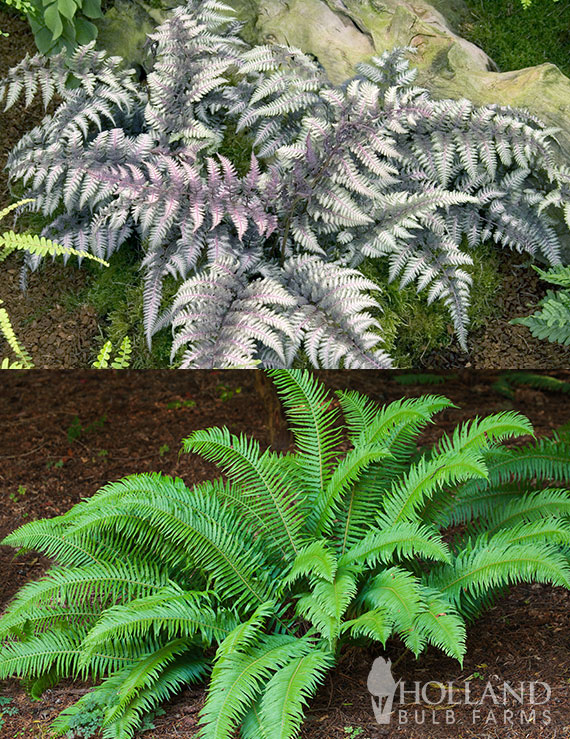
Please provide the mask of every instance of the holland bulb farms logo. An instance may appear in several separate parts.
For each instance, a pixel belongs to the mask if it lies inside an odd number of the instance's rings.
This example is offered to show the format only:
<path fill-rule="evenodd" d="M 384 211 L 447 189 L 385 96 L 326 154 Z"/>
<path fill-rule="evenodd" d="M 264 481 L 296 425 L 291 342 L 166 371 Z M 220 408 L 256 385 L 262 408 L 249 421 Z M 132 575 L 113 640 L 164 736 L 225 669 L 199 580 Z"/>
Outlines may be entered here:
<path fill-rule="evenodd" d="M 372 706 L 377 723 L 382 725 L 393 724 L 455 724 L 457 706 L 469 706 L 468 713 L 462 712 L 462 721 L 471 719 L 471 723 L 485 726 L 548 725 L 552 721 L 548 704 L 551 694 L 550 685 L 541 681 L 521 681 L 515 684 L 504 682 L 495 684 L 490 681 L 481 685 L 476 697 L 469 681 L 456 685 L 452 682 L 444 684 L 435 681 L 406 683 L 394 679 L 391 669 L 391 661 L 378 656 L 374 661 L 368 677 L 367 686 L 372 698 Z"/>

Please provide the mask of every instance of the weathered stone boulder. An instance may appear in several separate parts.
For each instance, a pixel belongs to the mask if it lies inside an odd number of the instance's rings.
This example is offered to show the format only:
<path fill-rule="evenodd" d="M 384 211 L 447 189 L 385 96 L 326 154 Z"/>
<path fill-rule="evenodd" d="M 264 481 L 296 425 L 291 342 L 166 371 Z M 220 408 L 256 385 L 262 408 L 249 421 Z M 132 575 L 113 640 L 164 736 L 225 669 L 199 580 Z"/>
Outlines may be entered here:
<path fill-rule="evenodd" d="M 165 20 L 170 9 L 178 4 L 175 0 L 152 0 L 148 2 L 141 0 L 115 0 L 112 7 L 106 12 L 103 18 L 97 21 L 98 31 L 97 45 L 112 54 L 121 56 L 133 65 L 144 66 L 147 55 L 145 44 L 148 34 L 153 32 L 155 28 Z"/>
<path fill-rule="evenodd" d="M 458 35 L 455 30 L 468 11 L 462 0 L 318 0 L 263 0 L 258 4 L 253 0 L 229 0 L 245 23 L 249 41 L 287 43 L 315 55 L 325 68 L 332 81 L 339 82 L 351 76 L 356 62 L 397 46 L 414 46 L 417 51 L 411 63 L 419 69 L 419 83 L 427 87 L 436 97 L 469 98 L 476 104 L 494 103 L 526 108 L 552 126 L 561 129 L 558 139 L 563 155 L 570 160 L 570 80 L 552 63 L 515 71 L 499 72 L 495 64 L 484 51 Z"/>
<path fill-rule="evenodd" d="M 557 137 L 563 157 L 570 160 L 570 80 L 552 63 L 515 71 L 500 72 L 485 52 L 459 35 L 455 30 L 468 12 L 462 0 L 319 0 L 227 0 L 245 23 L 243 35 L 251 43 L 279 43 L 292 45 L 316 56 L 333 82 L 340 82 L 352 76 L 356 63 L 397 46 L 414 46 L 416 50 L 411 63 L 419 69 L 419 84 L 426 86 L 436 97 L 469 98 L 476 104 L 494 103 L 526 108 L 552 126 L 561 129 Z M 101 21 L 99 41 L 105 48 L 135 63 L 143 63 L 145 35 L 163 19 L 176 0 L 118 0 Z"/>

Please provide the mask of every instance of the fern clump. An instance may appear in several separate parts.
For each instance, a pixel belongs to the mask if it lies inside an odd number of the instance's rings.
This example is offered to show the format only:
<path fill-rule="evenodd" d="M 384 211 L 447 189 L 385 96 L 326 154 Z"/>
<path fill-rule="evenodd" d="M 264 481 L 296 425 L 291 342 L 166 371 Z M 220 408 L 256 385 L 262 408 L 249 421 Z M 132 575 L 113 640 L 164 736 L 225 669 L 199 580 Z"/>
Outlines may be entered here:
<path fill-rule="evenodd" d="M 92 364 L 92 368 L 97 369 L 127 369 L 130 365 L 132 349 L 132 345 L 129 337 L 125 336 L 116 351 L 113 360 L 111 357 L 113 350 L 113 345 L 112 341 L 108 340 L 104 343 L 99 352 L 97 358 Z"/>
<path fill-rule="evenodd" d="M 570 588 L 570 568 L 563 550 L 570 542 L 570 494 L 552 483 L 570 478 L 570 446 L 554 438 L 514 450 L 503 447 L 500 440 L 533 433 L 528 419 L 511 411 L 464 423 L 428 450 L 417 453 L 417 437 L 437 412 L 452 405 L 446 398 L 429 395 L 380 407 L 355 392 L 338 392 L 338 404 L 307 371 L 271 371 L 296 439 L 294 452 L 283 455 L 261 449 L 258 442 L 217 427 L 195 432 L 184 441 L 184 449 L 217 464 L 225 477 L 188 488 L 183 481 L 158 474 L 138 474 L 110 484 L 63 515 L 23 525 L 3 541 L 5 545 L 40 551 L 57 562 L 41 580 L 22 587 L 0 621 L 0 677 L 27 677 L 33 696 L 67 676 L 103 681 L 55 720 L 54 730 L 63 735 L 94 704 L 103 710 L 103 737 L 118 739 L 132 737 L 143 716 L 185 685 L 208 679 L 208 696 L 200 718 L 202 739 L 230 739 L 238 729 L 246 739 L 297 737 L 305 705 L 345 647 L 356 639 L 383 644 L 395 634 L 418 656 L 431 644 L 460 661 L 465 653 L 466 624 L 511 583 L 537 581 Z"/>
<path fill-rule="evenodd" d="M 547 212 L 560 204 L 561 183 L 549 141 L 550 131 L 529 114 L 495 106 L 477 108 L 468 101 L 434 100 L 414 83 L 415 75 L 400 49 L 359 66 L 357 76 L 340 87 L 330 84 L 318 63 L 297 50 L 279 46 L 248 46 L 237 34 L 240 26 L 218 0 L 192 0 L 175 10 L 149 39 L 154 67 L 142 83 L 117 59 L 83 45 L 71 56 L 25 58 L 0 85 L 0 97 L 8 108 L 23 95 L 28 105 L 38 93 L 47 106 L 57 92 L 62 101 L 40 125 L 21 139 L 8 160 L 10 178 L 28 193 L 49 222 L 44 235 L 105 259 L 135 235 L 143 250 L 142 267 L 145 284 L 145 320 L 148 342 L 161 327 L 173 327 L 173 361 L 183 367 L 244 366 L 288 367 L 303 353 L 316 367 L 383 368 L 392 362 L 383 348 L 380 312 L 374 293 L 380 287 L 359 273 L 364 260 L 387 259 L 391 278 L 427 291 L 429 301 L 444 300 L 462 346 L 466 345 L 470 283 L 470 248 L 485 240 L 540 256 L 553 265 L 560 263 L 558 237 Z M 162 285 L 169 274 L 181 282 L 173 303 L 163 305 Z"/>
<path fill-rule="evenodd" d="M 570 265 L 547 271 L 534 267 L 542 279 L 563 289 L 555 290 L 548 290 L 544 298 L 542 298 L 538 306 L 539 309 L 529 316 L 511 320 L 512 324 L 523 325 L 530 329 L 532 335 L 537 338 L 559 343 L 566 346 L 570 345 Z"/>

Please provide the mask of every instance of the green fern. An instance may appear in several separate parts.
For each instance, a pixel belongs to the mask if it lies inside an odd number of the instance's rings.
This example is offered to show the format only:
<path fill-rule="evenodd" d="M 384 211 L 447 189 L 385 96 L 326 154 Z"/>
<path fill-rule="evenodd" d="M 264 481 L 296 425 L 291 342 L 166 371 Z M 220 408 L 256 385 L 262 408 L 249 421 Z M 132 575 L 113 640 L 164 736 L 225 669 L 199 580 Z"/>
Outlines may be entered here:
<path fill-rule="evenodd" d="M 548 271 L 544 271 L 537 267 L 533 267 L 545 281 L 563 288 L 558 291 L 548 290 L 545 297 L 539 303 L 539 310 L 529 316 L 511 320 L 511 324 L 517 324 L 527 326 L 534 337 L 565 345 L 570 345 L 570 266 L 562 266 Z"/>
<path fill-rule="evenodd" d="M 109 369 L 109 362 L 112 369 L 127 369 L 130 364 L 130 356 L 132 352 L 132 344 L 129 337 L 125 335 L 117 351 L 113 360 L 110 359 L 113 351 L 113 343 L 109 340 L 104 343 L 96 359 L 92 364 L 92 368 L 97 369 Z"/>
<path fill-rule="evenodd" d="M 158 474 L 138 474 L 108 485 L 60 517 L 28 523 L 9 535 L 2 544 L 43 553 L 58 562 L 42 579 L 22 587 L 0 621 L 0 679 L 15 675 L 30 680 L 34 696 L 64 677 L 90 677 L 100 682 L 92 691 L 61 713 L 52 728 L 60 735 L 71 732 L 85 714 L 100 715 L 104 739 L 129 739 L 147 715 L 186 684 L 209 679 L 208 695 L 200 716 L 200 738 L 289 739 L 298 735 L 306 706 L 345 647 L 358 639 L 384 644 L 395 635 L 418 656 L 431 644 L 461 662 L 465 653 L 466 623 L 512 584 L 530 580 L 570 588 L 570 494 L 563 486 L 570 478 L 570 446 L 556 437 L 511 450 L 501 445 L 504 440 L 533 434 L 528 419 L 511 411 L 463 423 L 428 450 L 417 452 L 418 434 L 450 401 L 436 395 L 403 400 L 381 407 L 356 392 L 339 392 L 336 399 L 307 371 L 271 371 L 294 434 L 295 452 L 281 455 L 261 448 L 257 441 L 217 428 L 195 431 L 184 442 L 184 449 L 218 465 L 224 478 L 188 488 L 183 481 Z"/>
<path fill-rule="evenodd" d="M 570 383 L 564 381 L 554 377 L 547 375 L 524 371 L 503 371 L 492 385 L 493 389 L 505 396 L 513 399 L 515 395 L 514 386 L 520 385 L 527 386 L 550 392 L 555 392 L 570 393 Z"/>
<path fill-rule="evenodd" d="M 0 262 L 4 261 L 8 256 L 16 251 L 23 251 L 31 255 L 42 257 L 49 255 L 56 256 L 76 256 L 81 259 L 85 257 L 106 266 L 110 266 L 104 260 L 88 253 L 60 245 L 43 237 L 26 233 L 17 235 L 13 230 L 0 234 Z M 0 333 L 4 338 L 15 357 L 12 361 L 7 357 L 0 360 L 0 369 L 31 369 L 34 365 L 31 357 L 17 339 L 6 308 L 0 308 Z M 23 199 L 0 210 L 0 221 L 10 213 L 34 201 L 30 199 Z M 0 300 L 0 306 L 4 302 Z M 128 359 L 128 352 L 125 357 Z"/>
<path fill-rule="evenodd" d="M 14 331 L 8 312 L 4 307 L 0 307 L 0 331 L 15 356 L 15 360 L 11 360 L 7 357 L 3 358 L 0 367 L 3 369 L 31 369 L 33 366 L 33 362 L 30 356 L 18 340 Z M 0 299 L 0 306 L 4 304 Z"/>

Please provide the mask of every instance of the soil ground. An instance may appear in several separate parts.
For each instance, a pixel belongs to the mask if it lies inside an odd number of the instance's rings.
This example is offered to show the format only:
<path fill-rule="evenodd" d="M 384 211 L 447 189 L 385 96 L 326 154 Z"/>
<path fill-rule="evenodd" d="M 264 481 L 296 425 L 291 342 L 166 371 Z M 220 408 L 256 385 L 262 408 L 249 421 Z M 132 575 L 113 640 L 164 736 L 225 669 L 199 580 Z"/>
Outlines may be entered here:
<path fill-rule="evenodd" d="M 86 368 L 95 355 L 95 341 L 99 328 L 96 313 L 92 306 L 82 304 L 70 311 L 62 304 L 64 293 L 79 292 L 86 275 L 71 262 L 65 268 L 60 264 L 47 264 L 30 276 L 26 294 L 19 289 L 19 268 L 22 256 L 13 256 L 0 271 L 0 298 L 4 300 L 18 337 L 31 355 L 37 368 Z M 454 341 L 448 349 L 430 353 L 418 361 L 418 366 L 447 369 L 465 366 L 480 369 L 531 367 L 544 369 L 570 367 L 570 348 L 534 339 L 525 326 L 511 326 L 508 320 L 529 314 L 546 292 L 546 284 L 541 282 L 525 257 L 515 253 L 505 252 L 501 257 L 502 285 L 496 296 L 496 314 L 483 328 L 470 335 L 469 353 L 462 352 Z M 0 10 L 0 28 L 10 33 L 8 38 L 0 37 L 0 78 L 28 52 L 32 54 L 36 52 L 31 33 L 26 23 L 13 14 Z M 27 109 L 19 104 L 0 114 L 0 168 L 4 167 L 8 153 L 24 132 L 38 123 L 43 115 L 42 105 L 36 103 Z M 5 169 L 0 172 L 0 205 L 11 202 Z"/>
<path fill-rule="evenodd" d="M 131 473 L 158 470 L 182 477 L 188 485 L 215 475 L 214 468 L 197 457 L 179 454 L 182 439 L 195 429 L 224 424 L 233 432 L 243 432 L 269 443 L 268 411 L 254 387 L 254 372 L 113 372 L 35 372 L 4 373 L 0 399 L 0 538 L 28 520 L 58 515 L 105 483 Z M 409 724 L 400 724 L 396 713 L 389 727 L 376 725 L 366 684 L 372 662 L 383 650 L 349 650 L 310 705 L 301 739 L 375 739 L 382 737 L 412 739 L 562 739 L 570 737 L 570 592 L 537 585 L 516 586 L 469 630 L 467 653 L 463 667 L 432 649 L 417 662 L 409 654 L 396 663 L 404 651 L 400 642 L 391 639 L 383 655 L 392 659 L 394 675 L 411 689 L 414 682 L 455 683 L 454 706 L 431 710 L 425 698 L 416 704 L 412 695 L 400 709 L 407 712 Z M 356 372 L 318 373 L 331 388 L 354 388 L 382 403 L 427 392 L 446 394 L 458 407 L 443 411 L 423 435 L 421 443 L 431 443 L 462 420 L 509 408 L 528 414 L 538 435 L 545 435 L 570 420 L 570 396 L 522 387 L 508 400 L 491 387 L 497 373 L 464 372 L 448 376 L 441 386 L 400 385 L 394 373 Z M 58 712 L 84 694 L 89 686 L 71 680 L 47 691 L 40 701 L 32 701 L 16 681 L 0 681 L 0 696 L 10 698 L 11 715 L 4 714 L 0 739 L 46 739 L 50 722 Z M 204 699 L 203 689 L 186 689 L 155 720 L 155 728 L 144 733 L 145 739 L 190 739 L 196 736 L 197 716 Z M 519 706 L 512 700 L 494 707 L 488 693 L 474 722 L 472 706 L 462 704 L 466 681 L 471 687 L 471 701 L 480 697 L 488 680 L 496 689 L 506 681 L 519 690 L 519 682 L 542 681 L 551 687 L 550 701 L 544 706 L 536 706 L 534 721 L 527 705 Z M 23 583 L 41 577 L 49 562 L 31 553 L 14 558 L 12 549 L 0 547 L 0 612 Z M 503 710 L 512 710 L 512 726 L 503 724 Z M 437 701 L 439 689 L 434 686 L 426 698 Z M 453 711 L 454 723 L 445 724 L 446 709 Z M 544 708 L 550 710 L 550 723 L 545 725 Z M 556 375 L 569 382 L 570 371 Z M 526 712 L 521 724 L 520 708 Z"/>

